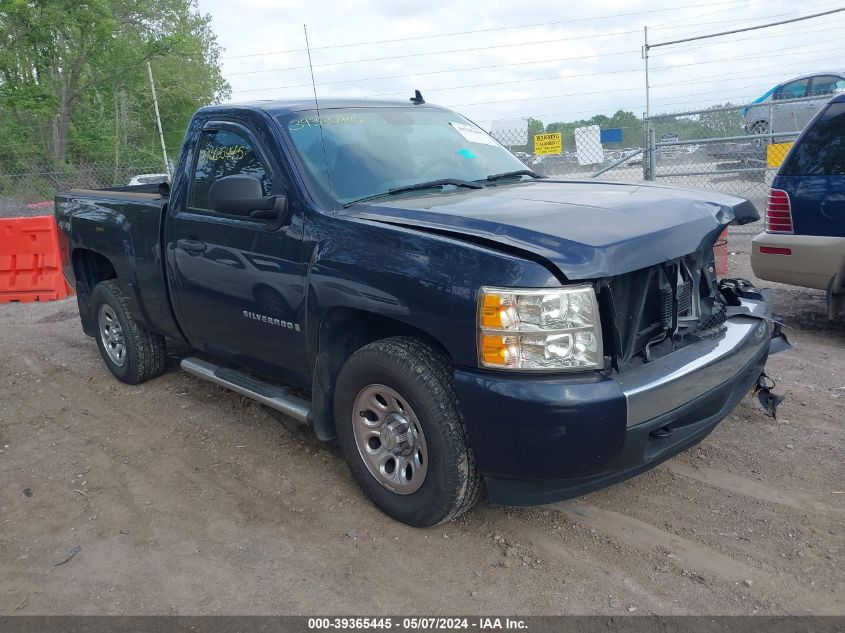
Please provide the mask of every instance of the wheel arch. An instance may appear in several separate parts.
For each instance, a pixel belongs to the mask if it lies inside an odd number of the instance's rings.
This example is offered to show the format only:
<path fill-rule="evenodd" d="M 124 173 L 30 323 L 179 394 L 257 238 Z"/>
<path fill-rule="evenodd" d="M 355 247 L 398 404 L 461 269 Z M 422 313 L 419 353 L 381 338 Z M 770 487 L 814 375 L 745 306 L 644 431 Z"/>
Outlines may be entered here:
<path fill-rule="evenodd" d="M 75 248 L 71 254 L 71 262 L 76 282 L 76 291 L 83 331 L 89 336 L 94 336 L 96 332 L 96 326 L 91 304 L 91 296 L 96 285 L 104 281 L 117 278 L 116 270 L 112 262 L 103 254 L 87 248 Z"/>
<path fill-rule="evenodd" d="M 333 412 L 334 388 L 340 370 L 347 359 L 357 350 L 374 341 L 397 336 L 404 336 L 416 339 L 435 349 L 451 362 L 451 358 L 445 346 L 437 339 L 427 332 L 405 322 L 371 312 L 353 308 L 339 307 L 328 310 L 322 317 L 318 333 L 317 350 L 312 380 L 312 420 L 315 432 L 320 439 L 325 441 L 334 439 L 336 435 Z"/>

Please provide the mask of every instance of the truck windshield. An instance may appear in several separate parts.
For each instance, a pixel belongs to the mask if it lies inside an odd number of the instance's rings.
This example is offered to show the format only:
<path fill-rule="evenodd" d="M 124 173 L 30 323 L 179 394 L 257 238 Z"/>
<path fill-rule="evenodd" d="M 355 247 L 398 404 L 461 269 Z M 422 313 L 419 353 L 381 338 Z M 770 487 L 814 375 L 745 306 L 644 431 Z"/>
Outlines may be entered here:
<path fill-rule="evenodd" d="M 344 204 L 390 192 L 390 190 L 438 180 L 484 181 L 490 175 L 526 170 L 524 164 L 478 126 L 451 111 L 420 106 L 399 107 L 331 109 L 322 110 L 319 117 L 316 111 L 299 112 L 279 117 L 279 121 L 289 137 L 302 162 L 323 194 L 332 195 L 335 201 Z M 432 193 L 437 188 L 419 191 L 417 195 Z M 321 144 L 320 123 L 325 149 Z"/>

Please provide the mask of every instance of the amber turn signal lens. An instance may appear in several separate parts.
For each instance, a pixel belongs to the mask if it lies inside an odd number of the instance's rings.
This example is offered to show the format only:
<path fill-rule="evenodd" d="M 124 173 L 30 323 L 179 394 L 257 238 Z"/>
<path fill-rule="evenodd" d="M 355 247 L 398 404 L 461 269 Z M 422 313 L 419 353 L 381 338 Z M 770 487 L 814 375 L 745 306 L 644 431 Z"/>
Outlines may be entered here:
<path fill-rule="evenodd" d="M 506 338 L 500 335 L 481 335 L 481 348 L 483 361 L 488 365 L 499 366 L 507 366 L 507 349 Z"/>
<path fill-rule="evenodd" d="M 501 314 L 503 307 L 501 297 L 496 294 L 487 294 L 483 296 L 481 323 L 482 328 L 497 329 L 502 329 L 502 318 Z"/>

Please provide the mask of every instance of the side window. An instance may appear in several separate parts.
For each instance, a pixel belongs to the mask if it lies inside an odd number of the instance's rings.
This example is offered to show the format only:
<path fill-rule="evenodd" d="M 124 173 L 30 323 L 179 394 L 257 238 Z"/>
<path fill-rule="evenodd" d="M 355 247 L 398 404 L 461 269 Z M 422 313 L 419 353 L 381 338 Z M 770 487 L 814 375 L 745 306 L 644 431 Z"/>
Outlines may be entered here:
<path fill-rule="evenodd" d="M 776 100 L 795 99 L 805 97 L 807 94 L 808 85 L 810 80 L 809 79 L 803 79 L 788 83 L 782 86 L 775 92 L 774 99 Z"/>
<path fill-rule="evenodd" d="M 200 140 L 198 157 L 193 182 L 192 197 L 190 207 L 209 210 L 208 197 L 208 190 L 215 181 L 224 177 L 237 174 L 254 175 L 262 181 L 264 195 L 272 195 L 272 183 L 269 172 L 261 161 L 252 144 L 246 136 L 232 130 L 224 129 L 203 131 Z"/>
<path fill-rule="evenodd" d="M 845 175 L 845 103 L 832 103 L 804 134 L 790 153 L 781 173 L 786 176 L 820 176 Z"/>
<path fill-rule="evenodd" d="M 842 90 L 845 89 L 845 80 L 844 78 L 832 75 L 814 76 L 811 90 L 813 95 L 829 95 Z"/>

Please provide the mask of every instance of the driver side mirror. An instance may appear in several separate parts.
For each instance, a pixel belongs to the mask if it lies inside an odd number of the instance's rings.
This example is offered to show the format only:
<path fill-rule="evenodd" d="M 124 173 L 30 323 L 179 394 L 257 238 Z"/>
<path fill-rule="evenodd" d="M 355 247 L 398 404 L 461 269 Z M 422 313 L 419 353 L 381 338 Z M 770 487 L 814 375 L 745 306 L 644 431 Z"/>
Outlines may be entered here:
<path fill-rule="evenodd" d="M 286 206 L 286 196 L 264 196 L 261 180 L 257 176 L 239 174 L 224 177 L 214 182 L 208 190 L 208 198 L 211 209 L 218 213 L 229 215 L 244 216 L 257 219 L 272 219 L 278 217 Z"/>

